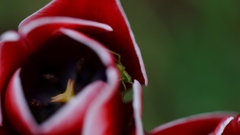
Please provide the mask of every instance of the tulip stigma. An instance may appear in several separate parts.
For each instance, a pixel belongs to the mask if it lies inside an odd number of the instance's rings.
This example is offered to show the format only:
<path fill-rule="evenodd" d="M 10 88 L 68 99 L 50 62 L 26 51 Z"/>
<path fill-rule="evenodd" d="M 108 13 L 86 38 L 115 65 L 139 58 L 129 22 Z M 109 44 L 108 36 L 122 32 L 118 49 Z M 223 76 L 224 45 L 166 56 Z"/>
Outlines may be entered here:
<path fill-rule="evenodd" d="M 57 102 L 66 103 L 70 101 L 74 96 L 74 80 L 70 79 L 69 78 L 66 89 L 64 93 L 58 95 L 51 98 L 51 102 Z"/>
<path fill-rule="evenodd" d="M 132 78 L 131 77 L 125 69 L 125 65 L 124 67 L 121 62 L 121 58 L 120 54 L 117 53 L 109 50 L 109 52 L 110 52 L 118 57 L 117 61 L 116 59 L 117 63 L 117 67 L 121 74 L 121 78 L 120 79 L 124 88 L 124 93 L 123 91 L 122 96 L 124 96 L 126 91 L 127 90 L 126 85 L 125 83 L 129 83 L 132 84 Z"/>

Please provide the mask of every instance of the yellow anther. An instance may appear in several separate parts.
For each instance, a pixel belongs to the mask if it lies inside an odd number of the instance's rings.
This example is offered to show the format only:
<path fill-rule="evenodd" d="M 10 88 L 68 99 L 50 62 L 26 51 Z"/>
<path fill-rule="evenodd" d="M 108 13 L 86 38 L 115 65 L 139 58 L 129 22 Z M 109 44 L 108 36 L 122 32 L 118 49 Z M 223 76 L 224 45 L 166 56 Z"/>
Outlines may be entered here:
<path fill-rule="evenodd" d="M 70 101 L 74 96 L 74 80 L 70 79 L 69 78 L 66 89 L 64 93 L 58 95 L 51 98 L 51 102 L 58 102 L 65 103 Z"/>

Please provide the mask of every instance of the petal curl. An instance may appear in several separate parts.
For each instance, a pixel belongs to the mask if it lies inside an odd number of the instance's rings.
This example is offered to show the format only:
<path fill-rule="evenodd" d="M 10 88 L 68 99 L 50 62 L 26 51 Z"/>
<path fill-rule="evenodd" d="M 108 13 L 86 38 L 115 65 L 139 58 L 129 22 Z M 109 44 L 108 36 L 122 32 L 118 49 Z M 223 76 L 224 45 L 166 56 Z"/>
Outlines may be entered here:
<path fill-rule="evenodd" d="M 96 100 L 88 111 L 85 120 L 83 130 L 83 135 L 95 134 L 102 135 L 118 135 L 125 134 L 140 135 L 144 135 L 144 133 L 141 119 L 142 107 L 142 90 L 140 85 L 138 81 L 134 80 L 133 88 L 134 90 L 133 104 L 127 103 L 123 103 L 121 98 L 118 93 L 114 92 L 115 91 L 110 91 L 103 93 L 106 97 L 108 94 L 108 98 L 106 99 L 101 98 L 101 96 Z"/>
<path fill-rule="evenodd" d="M 222 120 L 217 127 L 214 132 L 213 135 L 239 135 L 240 133 L 240 117 L 239 115 L 235 118 L 232 116 L 230 116 Z"/>
<path fill-rule="evenodd" d="M 0 48 L 0 97 L 0 125 L 2 125 L 2 120 L 1 101 L 8 83 L 11 77 L 14 73 L 17 68 L 23 63 L 28 54 L 19 34 L 18 33 L 13 31 L 9 31 L 1 35 Z"/>
<path fill-rule="evenodd" d="M 182 135 L 208 135 L 213 132 L 222 119 L 224 119 L 229 116 L 233 115 L 234 114 L 229 112 L 223 113 L 225 112 L 219 113 L 221 112 L 216 112 L 214 113 L 209 113 L 192 116 L 174 121 L 160 126 L 156 128 L 150 132 L 150 135 L 171 135 L 175 134 Z"/>
<path fill-rule="evenodd" d="M 101 23 L 100 23 L 93 21 L 86 20 L 74 18 L 68 17 L 55 16 L 53 17 L 43 17 L 32 21 L 23 27 L 20 27 L 19 32 L 20 30 L 23 35 L 27 35 L 31 32 L 37 28 L 45 25 L 49 26 L 42 31 L 46 30 L 50 31 L 54 29 L 56 29 L 62 27 L 74 29 L 78 29 L 81 28 L 81 31 L 85 29 L 84 28 L 81 27 L 85 27 L 86 30 L 87 29 L 86 27 L 94 27 L 107 31 L 112 31 L 113 29 L 108 25 Z M 96 31 L 95 29 L 94 31 Z"/>
<path fill-rule="evenodd" d="M 20 75 L 20 69 L 18 69 L 10 80 L 8 88 L 6 92 L 5 99 L 5 107 L 7 115 L 10 121 L 14 126 L 17 130 L 24 134 L 35 134 L 39 133 L 37 126 L 37 124 L 31 114 L 26 102 L 22 88 L 21 84 Z"/>
<path fill-rule="evenodd" d="M 122 57 L 122 62 L 126 68 L 127 72 L 133 77 L 131 78 L 138 80 L 142 84 L 147 85 L 148 81 L 147 82 L 147 77 L 145 69 L 140 50 L 136 42 L 128 21 L 126 16 L 119 1 L 120 0 L 70 0 L 72 1 L 66 0 L 53 0 L 47 5 L 21 22 L 19 27 L 20 29 L 33 20 L 43 17 L 52 16 L 64 16 L 83 19 L 90 20 L 107 24 L 113 28 L 113 32 L 99 35 L 91 34 L 91 36 L 100 41 L 108 48 L 113 51 L 119 53 Z"/>
<path fill-rule="evenodd" d="M 122 115 L 118 113 L 121 111 L 122 105 L 119 101 L 120 100 L 118 90 L 117 92 L 117 87 L 106 86 L 108 87 L 96 97 L 96 99 L 89 108 L 85 116 L 83 128 L 82 135 L 96 134 L 101 135 L 117 135 L 121 132 L 119 127 L 121 127 L 121 123 L 122 117 L 117 117 Z M 111 75 L 114 80 L 117 73 L 115 70 L 109 70 L 107 74 Z M 116 83 L 112 86 L 117 86 L 116 82 L 114 81 L 111 83 Z"/>
<path fill-rule="evenodd" d="M 24 38 L 26 38 L 29 44 L 27 47 L 29 52 L 33 52 L 43 45 L 45 42 L 61 28 L 67 28 L 77 30 L 83 32 L 100 33 L 112 31 L 112 28 L 108 25 L 105 24 L 92 21 L 74 18 L 66 17 L 55 16 L 53 17 L 45 17 L 34 20 L 20 28 L 19 31 Z"/>

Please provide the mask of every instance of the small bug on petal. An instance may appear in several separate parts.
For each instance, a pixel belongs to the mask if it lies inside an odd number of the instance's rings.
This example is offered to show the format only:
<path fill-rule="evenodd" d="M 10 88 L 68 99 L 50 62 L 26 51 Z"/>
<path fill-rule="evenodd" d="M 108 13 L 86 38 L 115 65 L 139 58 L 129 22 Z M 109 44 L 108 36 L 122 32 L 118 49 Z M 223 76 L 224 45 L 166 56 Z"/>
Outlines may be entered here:
<path fill-rule="evenodd" d="M 126 84 L 124 83 L 128 83 L 132 84 L 132 78 L 131 77 L 125 69 L 125 65 L 124 67 L 121 62 L 121 58 L 120 54 L 114 52 L 109 50 L 109 52 L 110 52 L 117 56 L 117 61 L 116 59 L 117 63 L 117 67 L 121 74 L 121 78 L 120 79 L 124 88 L 124 92 L 122 94 L 123 97 L 125 94 L 126 89 L 127 91 Z"/>

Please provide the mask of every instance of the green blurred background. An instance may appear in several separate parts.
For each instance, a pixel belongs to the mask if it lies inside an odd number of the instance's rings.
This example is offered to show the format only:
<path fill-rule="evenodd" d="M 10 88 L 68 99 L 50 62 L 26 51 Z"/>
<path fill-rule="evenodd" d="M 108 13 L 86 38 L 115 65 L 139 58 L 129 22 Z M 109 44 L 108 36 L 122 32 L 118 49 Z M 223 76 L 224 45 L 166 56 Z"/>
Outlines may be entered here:
<path fill-rule="evenodd" d="M 140 47 L 145 64 L 149 80 L 149 86 L 144 88 L 143 118 L 144 128 L 148 131 L 159 125 L 175 119 L 191 115 L 205 112 L 226 110 L 239 112 L 240 80 L 240 24 L 240 1 L 238 0 L 144 0 L 121 0 L 123 6 L 130 22 L 137 41 Z M 48 0 L 36 0 L 32 1 L 28 0 L 2 0 L 0 3 L 0 33 L 9 30 L 16 29 L 20 21 L 50 1 Z"/>

